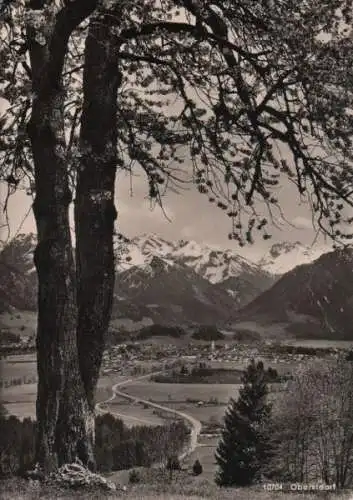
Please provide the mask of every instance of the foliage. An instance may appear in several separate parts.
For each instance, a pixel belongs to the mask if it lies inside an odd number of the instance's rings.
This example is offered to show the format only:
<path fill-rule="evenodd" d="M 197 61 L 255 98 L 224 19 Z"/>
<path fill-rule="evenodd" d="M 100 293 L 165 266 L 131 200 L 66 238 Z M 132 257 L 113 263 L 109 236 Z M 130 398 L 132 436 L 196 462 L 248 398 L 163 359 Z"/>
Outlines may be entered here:
<path fill-rule="evenodd" d="M 353 361 L 353 350 L 350 350 L 346 356 L 346 360 L 349 361 Z"/>
<path fill-rule="evenodd" d="M 119 164 L 127 171 L 140 166 L 146 174 L 151 198 L 161 203 L 165 187 L 193 180 L 199 191 L 234 221 L 229 236 L 242 244 L 253 241 L 253 231 L 259 230 L 265 239 L 269 237 L 268 221 L 256 208 L 260 200 L 267 206 L 270 217 L 281 212 L 275 192 L 285 176 L 293 182 L 302 197 L 310 202 L 318 225 L 336 239 L 347 232 L 344 205 L 350 203 L 352 131 L 352 68 L 348 61 L 352 50 L 351 23 L 352 0 L 281 2 L 258 1 L 255 8 L 249 0 L 220 2 L 204 5 L 200 2 L 140 0 L 121 4 L 92 1 L 86 13 L 98 13 L 97 20 L 109 15 L 111 30 L 122 43 L 118 44 L 117 63 L 122 74 L 117 118 L 118 130 Z M 45 29 L 69 9 L 68 5 L 59 7 L 57 2 L 38 3 L 37 10 L 20 0 L 7 3 L 2 13 L 3 28 L 1 32 L 1 97 L 7 100 L 8 108 L 2 122 L 2 179 L 7 183 L 9 195 L 21 186 L 33 194 L 33 163 L 27 130 L 33 99 L 31 92 L 31 61 L 27 58 L 26 24 L 35 28 L 37 42 L 46 44 Z M 88 33 L 85 20 L 72 34 L 67 49 L 63 78 L 66 97 L 65 109 L 66 153 L 74 182 L 74 171 L 80 161 L 79 129 L 83 98 L 82 94 L 83 42 Z M 192 172 L 182 166 L 186 158 L 191 158 Z M 82 8 L 81 2 L 77 0 L 71 11 Z"/>
<path fill-rule="evenodd" d="M 174 470 L 175 471 L 180 471 L 181 469 L 181 465 L 177 455 L 170 455 L 168 458 L 166 466 L 166 468 L 169 472 L 169 476 L 170 480 L 172 479 Z"/>
<path fill-rule="evenodd" d="M 125 426 L 123 422 L 109 414 L 105 414 L 96 418 L 96 456 L 98 470 L 105 472 L 130 468 L 136 466 L 149 466 L 154 462 L 161 462 L 167 459 L 172 449 L 178 453 L 182 450 L 188 437 L 188 430 L 184 423 L 178 422 L 169 425 L 151 427 L 145 426 L 129 428 Z M 9 476 L 23 473 L 32 467 L 34 459 L 35 422 L 29 419 L 20 420 L 16 417 L 0 415 L 0 477 Z"/>
<path fill-rule="evenodd" d="M 240 329 L 238 327 L 233 335 L 233 340 L 234 340 L 241 343 L 256 343 L 261 342 L 262 338 L 260 334 L 251 330 L 245 329 Z"/>
<path fill-rule="evenodd" d="M 271 422 L 273 446 L 275 451 L 271 461 L 272 473 L 279 480 L 288 479 L 292 481 L 322 481 L 327 484 L 335 483 L 337 488 L 350 487 L 353 483 L 353 451 L 352 447 L 353 437 L 353 368 L 352 363 L 342 358 L 328 360 L 323 364 L 315 363 L 306 368 L 302 368 L 297 372 L 285 391 L 274 407 Z"/>
<path fill-rule="evenodd" d="M 283 355 L 301 355 L 315 357 L 319 357 L 335 354 L 335 349 L 331 347 L 316 347 L 296 345 L 288 345 L 280 343 L 272 343 L 269 348 L 272 353 Z"/>
<path fill-rule="evenodd" d="M 168 373 L 164 373 L 152 376 L 151 380 L 158 383 L 167 383 L 202 384 L 241 384 L 243 371 L 238 369 L 218 368 L 213 368 L 201 362 L 199 365 L 189 369 L 183 364 L 180 370 L 172 370 Z M 278 374 L 277 370 L 270 367 L 265 371 L 265 379 L 267 383 L 275 383 L 282 382 L 288 379 L 288 376 Z"/>
<path fill-rule="evenodd" d="M 4 329 L 0 331 L 1 344 L 17 344 L 21 342 L 21 336 L 8 330 L 4 330 Z"/>
<path fill-rule="evenodd" d="M 22 473 L 31 468 L 33 463 L 34 457 L 35 424 L 32 420 L 27 418 L 22 421 L 13 416 L 8 416 L 0 415 L 0 477 L 4 477 Z"/>
<path fill-rule="evenodd" d="M 245 486 L 250 485 L 258 479 L 271 452 L 268 437 L 266 433 L 266 426 L 270 413 L 270 407 L 266 401 L 268 392 L 266 382 L 266 373 L 262 362 L 255 363 L 253 359 L 244 373 L 242 381 L 243 385 L 237 401 L 232 399 L 224 417 L 224 425 L 216 453 L 216 460 L 219 468 L 216 478 L 216 483 L 221 486 Z"/>
<path fill-rule="evenodd" d="M 216 326 L 212 325 L 202 325 L 192 334 L 192 338 L 196 340 L 213 341 L 220 340 L 224 340 L 225 336 L 220 332 Z"/>
<path fill-rule="evenodd" d="M 160 463 L 167 459 L 172 449 L 179 453 L 185 444 L 188 437 L 188 430 L 183 422 L 174 422 L 167 426 L 152 426 L 154 427 L 142 426 L 134 427 L 130 429 L 125 427 L 122 421 L 108 414 L 96 418 L 96 452 L 97 466 L 102 470 L 117 470 L 129 468 L 136 466 L 148 466 L 156 462 Z"/>
<path fill-rule="evenodd" d="M 193 472 L 194 475 L 197 476 L 201 474 L 202 474 L 203 470 L 202 466 L 199 460 L 197 459 L 194 463 L 192 468 Z"/>
<path fill-rule="evenodd" d="M 181 327 L 168 325 L 152 324 L 154 325 L 144 327 L 140 329 L 137 335 L 137 339 L 141 340 L 148 339 L 155 336 L 169 336 L 175 338 L 179 338 L 185 335 L 187 333 Z"/>
<path fill-rule="evenodd" d="M 135 484 L 140 482 L 141 481 L 141 477 L 138 471 L 134 469 L 129 473 L 129 481 L 131 484 Z"/>
<path fill-rule="evenodd" d="M 180 462 L 177 456 L 175 455 L 171 455 L 173 456 L 169 456 L 167 462 L 167 467 L 166 465 L 167 470 L 181 470 L 181 467 Z"/>
<path fill-rule="evenodd" d="M 25 384 L 32 384 L 36 382 L 37 380 L 37 376 L 33 375 L 35 376 L 29 376 L 13 377 L 10 379 L 6 379 L 0 380 L 0 388 L 7 388 L 15 386 L 19 386 Z"/>

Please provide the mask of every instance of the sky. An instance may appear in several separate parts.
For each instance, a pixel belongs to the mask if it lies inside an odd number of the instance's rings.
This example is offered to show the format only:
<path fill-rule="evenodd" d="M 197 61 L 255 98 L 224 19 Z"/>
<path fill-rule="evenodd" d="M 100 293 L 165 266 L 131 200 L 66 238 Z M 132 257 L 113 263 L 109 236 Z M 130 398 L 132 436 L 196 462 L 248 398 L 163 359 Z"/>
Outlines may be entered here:
<path fill-rule="evenodd" d="M 116 187 L 116 203 L 118 214 L 116 229 L 128 237 L 132 237 L 143 234 L 153 233 L 167 240 L 174 241 L 181 239 L 190 240 L 226 249 L 231 249 L 249 259 L 255 261 L 259 259 L 266 253 L 273 243 L 286 241 L 293 242 L 299 241 L 306 245 L 310 245 L 314 242 L 316 233 L 312 226 L 310 210 L 305 204 L 299 204 L 298 196 L 294 188 L 289 185 L 285 185 L 276 192 L 281 202 L 283 211 L 288 223 L 283 222 L 280 228 L 271 227 L 272 239 L 265 242 L 259 233 L 254 243 L 241 249 L 236 242 L 228 240 L 228 234 L 231 229 L 231 222 L 224 212 L 208 202 L 207 197 L 199 194 L 194 186 L 190 186 L 187 190 L 178 194 L 170 192 L 165 196 L 163 204 L 166 217 L 158 206 L 152 209 L 148 197 L 148 187 L 143 174 L 134 176 L 132 184 L 132 195 L 130 189 L 130 177 L 126 174 L 121 173 L 117 178 Z M 23 192 L 18 192 L 9 199 L 8 209 L 11 237 L 22 232 L 35 232 L 35 223 L 31 208 L 32 198 Z M 330 242 L 325 243 L 321 236 L 314 246 L 329 246 Z M 2 186 L 0 196 L 4 200 L 5 190 Z M 8 237 L 5 230 L 2 238 Z"/>

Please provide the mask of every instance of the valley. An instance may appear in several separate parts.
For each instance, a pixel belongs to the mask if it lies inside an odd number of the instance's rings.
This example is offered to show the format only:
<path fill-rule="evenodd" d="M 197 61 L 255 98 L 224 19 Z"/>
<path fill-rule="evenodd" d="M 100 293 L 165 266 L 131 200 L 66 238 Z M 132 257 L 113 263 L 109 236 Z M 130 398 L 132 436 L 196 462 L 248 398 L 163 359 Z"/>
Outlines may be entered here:
<path fill-rule="evenodd" d="M 192 446 L 185 458 L 185 465 L 191 465 L 198 458 L 202 464 L 205 476 L 212 480 L 215 472 L 214 455 L 230 398 L 237 398 L 241 384 L 241 373 L 252 359 L 262 360 L 266 368 L 272 369 L 269 385 L 271 398 L 276 399 L 298 367 L 335 358 L 353 348 L 353 320 L 351 304 L 353 299 L 352 274 L 353 252 L 351 248 L 326 253 L 295 243 L 275 244 L 265 256 L 255 264 L 232 250 L 216 249 L 190 241 L 168 242 L 155 235 L 144 235 L 123 242 L 120 256 L 117 262 L 113 309 L 96 395 L 97 414 L 108 412 L 122 420 L 127 427 L 164 425 L 176 420 L 183 420 L 192 430 Z M 3 249 L 0 255 L 0 265 L 5 275 L 0 287 L 1 392 L 2 410 L 21 418 L 35 418 L 36 382 L 35 332 L 36 328 L 36 275 L 33 264 L 34 235 L 20 235 Z"/>
<path fill-rule="evenodd" d="M 224 415 L 230 398 L 236 398 L 240 387 L 240 383 L 222 383 L 221 373 L 234 374 L 234 381 L 252 358 L 263 361 L 266 367 L 270 367 L 277 371 L 277 378 L 269 386 L 271 391 L 270 398 L 276 398 L 278 393 L 285 388 L 285 381 L 299 366 L 335 357 L 353 346 L 353 342 L 335 342 L 334 347 L 328 342 L 310 346 L 304 342 L 291 345 L 267 342 L 251 344 L 221 341 L 217 342 L 191 341 L 184 344 L 169 338 L 160 343 L 158 337 L 141 342 L 128 342 L 112 346 L 106 350 L 96 396 L 98 413 L 108 412 L 123 420 L 128 427 L 161 425 L 179 419 L 186 421 L 194 429 L 193 442 L 190 452 L 185 457 L 185 465 L 191 465 L 197 458 L 203 463 L 205 476 L 211 480 L 215 472 L 214 455 L 218 441 Z M 26 417 L 35 418 L 36 380 L 36 361 L 34 353 L 16 355 L 9 355 L 2 359 L 2 403 L 8 414 L 13 414 L 22 419 Z M 194 383 L 189 379 L 200 371 L 204 370 L 205 376 L 214 377 L 213 372 L 218 374 L 219 383 Z M 183 383 L 163 382 L 162 375 L 170 377 L 185 377 Z M 13 379 L 21 379 L 21 383 L 14 385 L 10 384 Z"/>

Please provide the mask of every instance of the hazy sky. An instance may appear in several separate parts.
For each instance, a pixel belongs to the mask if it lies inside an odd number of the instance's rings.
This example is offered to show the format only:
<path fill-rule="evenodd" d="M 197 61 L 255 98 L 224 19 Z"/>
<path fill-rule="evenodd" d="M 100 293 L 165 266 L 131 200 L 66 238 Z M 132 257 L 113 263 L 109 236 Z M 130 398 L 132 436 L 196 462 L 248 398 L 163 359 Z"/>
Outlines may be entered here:
<path fill-rule="evenodd" d="M 118 213 L 117 229 L 124 234 L 129 237 L 145 233 L 155 233 L 168 240 L 191 239 L 196 241 L 231 249 L 253 260 L 260 258 L 273 243 L 284 241 L 300 241 L 305 244 L 311 245 L 315 237 L 315 233 L 312 227 L 310 211 L 307 206 L 298 204 L 298 195 L 291 186 L 282 187 L 277 193 L 281 201 L 285 216 L 295 227 L 288 224 L 283 223 L 281 229 L 272 227 L 272 240 L 263 241 L 260 234 L 253 245 L 242 248 L 228 239 L 228 234 L 231 229 L 231 222 L 224 212 L 208 202 L 206 197 L 198 193 L 195 187 L 191 186 L 188 190 L 181 194 L 169 193 L 164 200 L 164 209 L 170 221 L 167 220 L 158 206 L 151 210 L 149 201 L 147 197 L 148 190 L 144 175 L 133 177 L 133 196 L 130 195 L 130 178 L 126 174 L 122 174 L 118 177 L 116 186 L 117 194 L 116 201 Z M 12 196 L 9 202 L 9 212 L 11 233 L 12 237 L 18 232 L 26 232 L 35 231 L 35 225 L 32 212 L 24 219 L 31 205 L 31 198 L 22 191 Z M 316 244 L 326 245 L 321 237 Z M 1 198 L 6 193 L 2 187 Z"/>

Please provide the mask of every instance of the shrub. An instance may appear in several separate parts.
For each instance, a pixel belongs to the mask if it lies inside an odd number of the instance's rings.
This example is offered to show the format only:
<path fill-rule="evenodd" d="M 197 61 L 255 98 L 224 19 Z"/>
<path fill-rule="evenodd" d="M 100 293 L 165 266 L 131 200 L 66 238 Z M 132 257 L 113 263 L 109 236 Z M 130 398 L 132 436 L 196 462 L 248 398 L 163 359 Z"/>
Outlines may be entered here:
<path fill-rule="evenodd" d="M 4 344 L 16 344 L 20 342 L 22 340 L 21 339 L 20 335 L 14 333 L 7 330 L 3 330 L 0 332 L 1 336 L 1 342 Z"/>
<path fill-rule="evenodd" d="M 139 472 L 137 470 L 133 469 L 129 474 L 129 482 L 132 484 L 136 484 L 140 482 L 141 480 L 141 476 Z"/>
<path fill-rule="evenodd" d="M 203 470 L 202 466 L 199 460 L 197 459 L 194 463 L 192 469 L 195 476 L 202 474 Z"/>
<path fill-rule="evenodd" d="M 176 455 L 174 455 L 168 457 L 167 465 L 166 467 L 170 474 L 170 479 L 172 479 L 173 470 L 174 471 L 180 471 L 181 469 L 180 461 Z"/>

